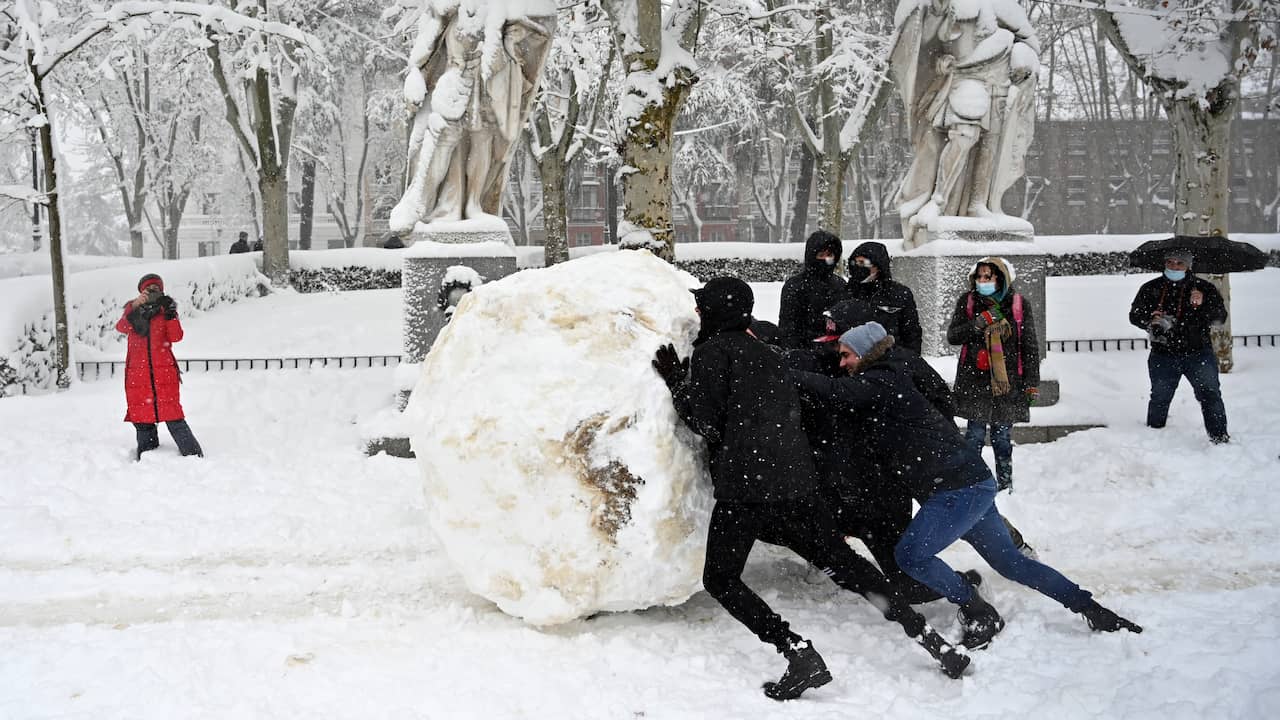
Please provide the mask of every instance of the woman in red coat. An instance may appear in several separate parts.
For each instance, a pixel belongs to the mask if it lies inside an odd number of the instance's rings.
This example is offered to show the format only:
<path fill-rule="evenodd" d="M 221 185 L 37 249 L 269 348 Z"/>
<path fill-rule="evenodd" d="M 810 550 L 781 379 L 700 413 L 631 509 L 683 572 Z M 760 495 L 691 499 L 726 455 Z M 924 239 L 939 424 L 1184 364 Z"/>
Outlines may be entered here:
<path fill-rule="evenodd" d="M 125 372 L 125 389 L 128 408 L 124 420 L 135 425 L 137 437 L 136 457 L 159 446 L 157 423 L 164 421 L 182 455 L 203 456 L 202 450 L 187 423 L 180 401 L 180 376 L 170 345 L 183 339 L 183 330 L 176 313 L 176 305 L 171 297 L 163 294 L 163 280 L 157 274 L 146 274 L 138 282 L 139 296 L 126 304 L 116 329 L 127 336 L 127 352 Z"/>

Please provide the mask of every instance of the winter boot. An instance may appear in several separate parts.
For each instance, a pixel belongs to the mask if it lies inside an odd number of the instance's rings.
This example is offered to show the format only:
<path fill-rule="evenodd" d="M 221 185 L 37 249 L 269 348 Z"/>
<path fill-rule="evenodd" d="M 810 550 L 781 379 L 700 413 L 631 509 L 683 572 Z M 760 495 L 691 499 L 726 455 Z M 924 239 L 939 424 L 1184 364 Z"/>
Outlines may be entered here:
<path fill-rule="evenodd" d="M 973 596 L 960 607 L 958 615 L 964 629 L 962 644 L 970 650 L 986 648 L 994 637 L 1004 628 L 1005 623 L 996 610 L 983 598 L 978 589 L 982 581 L 981 577 L 976 570 L 969 570 L 961 575 L 970 584 Z"/>
<path fill-rule="evenodd" d="M 157 425 L 149 423 L 134 423 L 136 434 L 136 448 L 134 456 L 135 461 L 140 461 L 141 455 L 146 452 L 155 449 L 159 447 L 159 441 Z"/>
<path fill-rule="evenodd" d="M 944 674 L 953 679 L 959 679 L 970 664 L 970 658 L 964 651 L 950 644 L 930 626 L 926 623 L 922 633 L 915 638 L 918 643 L 927 650 L 932 657 L 939 663 Z"/>
<path fill-rule="evenodd" d="M 1007 529 L 1015 547 L 1020 553 L 1029 559 L 1038 561 L 1038 553 L 1030 546 L 1026 542 L 1024 537 L 1017 528 L 1010 523 L 1006 517 L 1000 516 Z M 976 571 L 972 571 L 976 576 Z"/>
<path fill-rule="evenodd" d="M 1011 458 L 996 458 L 996 475 L 998 491 L 1012 490 L 1013 476 L 1012 462 Z"/>
<path fill-rule="evenodd" d="M 789 644 L 782 652 L 789 662 L 787 669 L 777 682 L 768 682 L 764 684 L 764 694 L 769 698 L 780 701 L 798 699 L 807 689 L 819 687 L 830 682 L 832 678 L 823 660 L 807 639 L 795 643 Z"/>
<path fill-rule="evenodd" d="M 1116 632 L 1122 629 L 1135 633 L 1141 633 L 1143 628 L 1097 603 L 1095 600 L 1090 600 L 1088 604 L 1078 612 L 1084 616 L 1091 630 L 1101 632 Z"/>

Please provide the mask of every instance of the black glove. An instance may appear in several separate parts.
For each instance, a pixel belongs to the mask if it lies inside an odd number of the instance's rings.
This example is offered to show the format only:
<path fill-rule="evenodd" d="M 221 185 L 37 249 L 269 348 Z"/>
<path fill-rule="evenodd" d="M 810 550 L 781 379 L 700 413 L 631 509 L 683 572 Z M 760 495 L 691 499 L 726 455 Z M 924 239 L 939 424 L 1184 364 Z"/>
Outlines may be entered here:
<path fill-rule="evenodd" d="M 163 313 L 166 319 L 176 319 L 177 315 L 176 307 L 176 303 L 170 296 L 164 295 L 157 302 L 157 304 Z"/>
<path fill-rule="evenodd" d="M 672 344 L 669 343 L 658 348 L 652 361 L 652 365 L 665 382 L 669 389 L 674 389 L 687 375 L 689 364 L 689 359 L 681 360 Z"/>

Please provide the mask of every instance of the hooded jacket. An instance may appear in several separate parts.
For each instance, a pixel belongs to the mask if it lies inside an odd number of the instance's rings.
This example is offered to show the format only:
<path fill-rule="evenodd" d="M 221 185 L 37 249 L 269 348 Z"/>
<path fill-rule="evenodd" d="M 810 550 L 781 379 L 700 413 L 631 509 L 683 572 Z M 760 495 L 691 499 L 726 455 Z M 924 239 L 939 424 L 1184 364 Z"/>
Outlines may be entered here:
<path fill-rule="evenodd" d="M 884 244 L 877 242 L 864 242 L 855 248 L 849 257 L 849 280 L 846 287 L 846 296 L 864 301 L 877 309 L 877 315 L 874 319 L 896 338 L 897 344 L 919 353 L 922 346 L 922 330 L 920 325 L 917 306 L 912 291 L 905 285 L 892 279 L 890 256 Z M 853 260 L 857 257 L 866 257 L 878 271 L 876 279 L 863 282 L 867 269 L 859 268 Z"/>
<path fill-rule="evenodd" d="M 1131 306 L 1129 317 L 1131 324 L 1144 330 L 1149 330 L 1153 313 L 1159 308 L 1174 321 L 1166 335 L 1168 341 L 1151 343 L 1151 352 L 1159 354 L 1183 355 L 1200 353 L 1211 348 L 1210 329 L 1211 325 L 1226 322 L 1227 312 L 1221 293 L 1211 283 L 1188 272 L 1187 276 L 1179 282 L 1170 281 L 1162 275 L 1143 284 L 1139 289 Z M 1199 307 L 1190 304 L 1190 295 L 1193 290 L 1200 290 L 1205 297 Z"/>
<path fill-rule="evenodd" d="M 877 465 L 899 482 L 921 503 L 935 492 L 969 486 L 990 476 L 980 455 L 967 446 L 951 418 L 943 416 L 917 387 L 906 352 L 890 354 L 894 339 L 889 335 L 862 359 L 856 374 L 835 378 L 807 372 L 792 371 L 791 375 L 805 397 L 815 399 L 837 413 L 845 431 L 860 439 Z"/>
<path fill-rule="evenodd" d="M 748 334 L 753 300 L 749 285 L 734 278 L 714 278 L 695 294 L 702 324 L 694 346 L 688 377 L 672 390 L 674 407 L 686 425 L 706 439 L 715 499 L 755 503 L 776 502 L 812 495 L 818 488 L 818 478 L 802 427 L 798 393 L 787 377 L 780 352 Z"/>
<path fill-rule="evenodd" d="M 809 236 L 806 242 L 803 270 L 785 281 L 781 292 L 779 314 L 779 336 L 781 346 L 789 348 L 807 347 L 813 339 L 823 334 L 825 324 L 821 314 L 842 297 L 844 281 L 834 274 L 842 255 L 842 244 L 838 237 L 825 231 L 816 231 Z M 834 255 L 834 263 L 829 265 L 816 256 L 823 250 L 830 250 Z"/>
<path fill-rule="evenodd" d="M 1014 320 L 1013 305 L 1016 292 L 1016 271 L 1006 259 L 988 256 L 976 263 L 969 275 L 969 291 L 959 295 L 947 333 L 948 343 L 963 347 L 958 361 L 954 389 L 954 396 L 957 415 L 967 419 L 1009 425 L 1030 420 L 1030 414 L 1024 390 L 1040 386 L 1040 349 L 1033 305 L 1026 297 L 1022 298 L 1022 320 L 1020 333 Z M 1010 392 L 999 397 L 991 393 L 991 370 L 979 368 L 979 356 L 986 354 L 985 328 L 988 324 L 981 313 L 991 305 L 998 306 L 1000 314 L 1014 327 L 1014 334 L 1003 343 L 1006 372 L 1011 384 Z M 999 278 L 997 294 L 987 297 L 977 292 L 975 277 L 978 265 L 991 265 Z M 970 302 L 973 307 L 972 318 L 968 310 Z"/>

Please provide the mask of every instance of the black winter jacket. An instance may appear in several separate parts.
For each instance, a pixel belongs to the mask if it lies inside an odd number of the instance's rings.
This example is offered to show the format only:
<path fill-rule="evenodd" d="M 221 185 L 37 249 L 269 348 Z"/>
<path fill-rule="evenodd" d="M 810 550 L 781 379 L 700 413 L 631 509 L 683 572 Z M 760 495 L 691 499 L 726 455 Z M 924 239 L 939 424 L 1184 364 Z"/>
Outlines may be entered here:
<path fill-rule="evenodd" d="M 791 375 L 805 396 L 817 398 L 851 424 L 849 428 L 863 440 L 878 465 L 901 482 L 918 501 L 923 502 L 935 492 L 969 486 L 990 477 L 980 455 L 968 447 L 951 419 L 942 416 L 916 387 L 904 357 L 868 354 L 857 374 L 833 379 L 812 373 L 792 371 Z"/>
<path fill-rule="evenodd" d="M 1226 322 L 1227 312 L 1221 293 L 1209 282 L 1190 274 L 1184 280 L 1176 283 L 1161 276 L 1143 284 L 1136 295 L 1129 313 L 1130 323 L 1144 330 L 1149 330 L 1152 315 L 1158 308 L 1175 321 L 1167 334 L 1168 342 L 1153 342 L 1150 349 L 1154 353 L 1181 355 L 1199 353 L 1211 347 L 1210 325 Z M 1205 297 L 1199 307 L 1191 305 L 1190 296 L 1192 290 L 1200 290 Z"/>
<path fill-rule="evenodd" d="M 846 287 L 845 295 L 865 302 L 875 307 L 877 321 L 895 338 L 898 345 L 920 353 L 922 345 L 922 335 L 917 306 L 912 291 L 905 285 L 892 279 L 890 257 L 884 245 L 877 242 L 864 242 L 854 249 L 850 256 L 850 278 Z M 852 259 L 859 256 L 868 258 L 878 270 L 877 279 L 867 282 L 861 282 Z"/>
<path fill-rule="evenodd" d="M 693 349 L 688 378 L 673 390 L 674 405 L 683 422 L 707 440 L 715 499 L 745 502 L 778 502 L 813 494 L 819 488 L 817 475 L 803 430 L 798 393 L 786 376 L 780 352 L 740 330 L 723 330 L 712 335 Z"/>
<path fill-rule="evenodd" d="M 828 233 L 815 232 L 807 239 L 803 270 L 784 281 L 781 292 L 779 312 L 779 340 L 782 347 L 791 348 L 802 348 L 811 345 L 813 340 L 824 333 L 825 323 L 822 313 L 842 298 L 844 283 L 834 272 L 842 252 L 842 246 L 838 238 Z M 816 257 L 823 248 L 832 251 L 835 255 L 836 265 L 828 265 Z"/>

